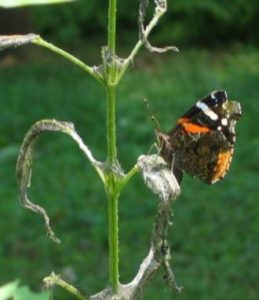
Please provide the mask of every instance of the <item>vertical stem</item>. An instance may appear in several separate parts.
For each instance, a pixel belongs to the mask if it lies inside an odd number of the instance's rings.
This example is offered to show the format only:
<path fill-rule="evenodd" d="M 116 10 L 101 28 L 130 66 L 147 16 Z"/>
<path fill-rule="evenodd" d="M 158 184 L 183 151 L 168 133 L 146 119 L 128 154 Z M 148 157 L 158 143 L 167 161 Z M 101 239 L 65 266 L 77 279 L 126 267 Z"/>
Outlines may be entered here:
<path fill-rule="evenodd" d="M 109 224 L 109 280 L 114 294 L 118 293 L 119 279 L 119 248 L 118 225 L 118 188 L 117 176 L 113 169 L 116 167 L 117 160 L 116 137 L 116 113 L 115 109 L 116 99 L 116 87 L 115 83 L 116 73 L 116 67 L 113 61 L 108 67 L 107 72 L 106 90 L 107 94 L 107 161 L 108 165 L 107 180 L 107 192 L 108 202 Z M 109 0 L 108 17 L 108 47 L 112 55 L 115 56 L 116 46 L 116 14 L 117 0 Z"/>
<path fill-rule="evenodd" d="M 119 254 L 118 223 L 118 195 L 115 193 L 111 193 L 109 194 L 108 195 L 108 199 L 109 221 L 109 279 L 112 289 L 112 290 L 115 295 L 118 291 L 119 279 L 119 267 L 118 269 L 119 261 Z M 112 184 L 111 181 L 110 184 Z"/>
<path fill-rule="evenodd" d="M 112 61 L 112 64 L 108 65 L 107 76 L 107 131 L 108 129 L 107 136 L 107 144 L 108 158 L 108 162 L 111 166 L 115 162 L 117 157 L 116 144 L 116 122 L 115 103 L 116 99 L 115 98 L 115 93 L 116 85 L 114 85 L 116 68 L 115 64 Z M 108 17 L 108 47 L 112 54 L 115 55 L 116 43 L 116 12 L 117 0 L 109 0 Z"/>
<path fill-rule="evenodd" d="M 114 55 L 116 48 L 116 20 L 117 0 L 109 0 L 108 19 L 108 46 L 109 48 L 112 52 Z"/>
<path fill-rule="evenodd" d="M 115 87 L 113 86 L 108 86 L 107 89 L 107 141 L 107 157 L 108 163 L 110 166 L 115 162 L 116 162 L 117 157 L 116 136 L 116 100 Z"/>
<path fill-rule="evenodd" d="M 115 97 L 115 86 L 107 87 L 107 88 L 107 150 L 108 154 L 107 158 L 108 168 L 107 194 L 108 200 L 109 227 L 109 279 L 114 295 L 118 291 L 119 277 L 119 247 L 118 224 L 118 197 L 116 177 L 113 167 L 116 167 L 117 154 L 116 143 L 116 130 Z"/>

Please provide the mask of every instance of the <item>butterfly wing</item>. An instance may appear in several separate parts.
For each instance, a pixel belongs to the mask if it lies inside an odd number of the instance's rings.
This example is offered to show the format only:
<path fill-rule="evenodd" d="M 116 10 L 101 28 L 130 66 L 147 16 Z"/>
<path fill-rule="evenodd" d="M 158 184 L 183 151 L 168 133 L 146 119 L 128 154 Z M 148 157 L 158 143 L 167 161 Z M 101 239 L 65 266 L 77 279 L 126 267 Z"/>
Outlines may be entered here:
<path fill-rule="evenodd" d="M 158 136 L 161 146 L 160 154 L 168 163 L 172 165 L 175 172 L 185 172 L 200 179 L 205 182 L 210 184 L 222 179 L 228 171 L 233 155 L 233 148 L 235 140 L 235 125 L 241 114 L 241 108 L 239 103 L 234 101 L 228 101 L 226 91 L 214 91 L 209 95 L 200 100 L 185 113 L 178 121 L 175 127 L 167 134 L 159 133 Z"/>

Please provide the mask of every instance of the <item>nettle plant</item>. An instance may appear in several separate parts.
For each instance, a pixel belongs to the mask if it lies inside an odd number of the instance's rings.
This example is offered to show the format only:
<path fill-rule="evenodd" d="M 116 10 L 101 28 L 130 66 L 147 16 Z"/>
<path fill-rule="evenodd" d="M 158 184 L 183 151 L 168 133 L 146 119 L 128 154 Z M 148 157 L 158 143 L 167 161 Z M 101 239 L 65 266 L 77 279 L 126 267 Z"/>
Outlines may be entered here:
<path fill-rule="evenodd" d="M 236 122 L 242 113 L 239 103 L 227 100 L 227 94 L 223 91 L 216 91 L 200 101 L 187 112 L 179 121 L 177 126 L 168 135 L 157 131 L 157 136 L 159 141 L 158 154 L 146 155 L 140 155 L 132 169 L 127 172 L 123 170 L 117 157 L 116 118 L 116 88 L 142 46 L 152 52 L 179 51 L 175 46 L 171 46 L 163 48 L 153 47 L 148 40 L 149 35 L 167 9 L 167 0 L 153 0 L 154 12 L 150 21 L 145 25 L 145 16 L 149 4 L 149 0 L 140 0 L 138 21 L 139 33 L 139 39 L 126 60 L 116 56 L 116 16 L 117 0 L 109 0 L 108 13 L 108 40 L 107 45 L 101 49 L 102 64 L 98 66 L 89 66 L 74 56 L 46 41 L 36 34 L 0 36 L 0 49 L 15 47 L 32 43 L 46 48 L 62 56 L 82 69 L 100 83 L 100 87 L 106 89 L 106 120 L 107 156 L 105 161 L 97 161 L 91 151 L 89 147 L 77 133 L 72 123 L 50 119 L 40 120 L 33 125 L 26 135 L 21 146 L 17 162 L 17 178 L 19 186 L 21 201 L 24 207 L 40 214 L 44 219 L 48 236 L 55 242 L 60 242 L 51 228 L 49 218 L 44 208 L 31 202 L 28 197 L 28 189 L 30 185 L 34 147 L 39 136 L 43 133 L 50 131 L 61 132 L 70 136 L 78 145 L 98 175 L 104 186 L 108 203 L 109 229 L 108 233 L 109 249 L 109 283 L 107 287 L 95 295 L 86 295 L 54 273 L 43 279 L 46 286 L 57 285 L 65 289 L 79 299 L 135 299 L 141 297 L 144 288 L 151 277 L 159 268 L 163 268 L 165 282 L 172 289 L 180 292 L 181 288 L 176 283 L 170 264 L 171 254 L 167 236 L 172 210 L 172 203 L 180 193 L 179 182 L 183 171 L 198 177 L 209 184 L 223 178 L 230 164 L 235 140 L 234 129 Z M 150 249 L 133 280 L 127 284 L 120 283 L 119 276 L 119 233 L 118 200 L 121 192 L 134 176 L 140 171 L 145 183 L 159 199 L 157 210 L 153 226 Z M 0 0 L 0 6 L 11 6 L 60 2 L 66 2 L 63 0 L 24 0 L 8 1 Z M 201 123 L 190 123 L 190 115 L 198 118 Z M 180 172 L 175 172 L 174 162 L 176 157 Z M 177 157 L 171 155 L 178 146 L 179 152 Z M 215 176 L 210 178 L 208 171 L 213 171 Z M 208 124 L 208 128 L 201 125 Z M 183 128 L 187 133 L 183 134 Z M 213 109 L 209 108 L 213 104 Z M 216 151 L 216 156 L 212 151 Z"/>

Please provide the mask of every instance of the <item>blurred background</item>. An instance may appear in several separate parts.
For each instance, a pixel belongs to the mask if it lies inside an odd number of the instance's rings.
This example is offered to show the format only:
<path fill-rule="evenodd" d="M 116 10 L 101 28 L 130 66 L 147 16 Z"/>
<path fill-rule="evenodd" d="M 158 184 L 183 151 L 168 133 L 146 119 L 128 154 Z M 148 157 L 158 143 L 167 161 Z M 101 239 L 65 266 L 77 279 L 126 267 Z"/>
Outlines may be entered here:
<path fill-rule="evenodd" d="M 238 300 L 259 298 L 258 278 L 259 274 L 259 203 L 258 199 L 259 147 L 258 121 L 259 113 L 259 0 L 235 0 L 226 2 L 222 0 L 168 0 L 168 11 L 152 34 L 151 40 L 154 45 L 175 45 L 180 49 L 180 53 L 150 54 L 145 49 L 141 51 L 118 88 L 118 151 L 122 166 L 127 171 L 133 166 L 139 155 L 147 153 L 155 140 L 154 128 L 142 99 L 147 98 L 164 131 L 168 131 L 183 113 L 200 98 L 217 89 L 226 89 L 230 99 L 239 100 L 243 109 L 243 115 L 237 126 L 237 141 L 233 161 L 229 173 L 223 181 L 210 186 L 186 175 L 182 184 L 182 192 L 174 206 L 173 225 L 169 231 L 172 248 L 172 263 L 178 284 L 185 287 L 181 295 L 172 294 L 163 282 L 163 272 L 158 272 L 144 292 L 144 299 L 161 299 Z M 51 218 L 53 228 L 62 240 L 60 245 L 53 244 L 46 236 L 43 221 L 39 216 L 23 209 L 19 202 L 15 174 L 15 166 L 19 147 L 25 134 L 32 124 L 41 118 L 53 118 L 73 122 L 77 130 L 88 144 L 98 159 L 104 160 L 106 151 L 105 122 L 105 92 L 97 83 L 80 69 L 45 49 L 31 46 L 0 52 L 0 237 L 0 286 L 17 278 L 37 292 L 42 289 L 42 278 L 54 271 L 84 291 L 95 293 L 106 285 L 108 276 L 107 237 L 108 226 L 107 215 L 107 205 L 103 189 L 95 173 L 77 147 L 68 137 L 61 134 L 51 133 L 42 136 L 37 143 L 30 198 L 46 208 Z M 31 32 L 40 33 L 43 38 L 71 52 L 92 66 L 100 64 L 100 47 L 106 44 L 106 30 L 108 1 L 96 0 L 49 6 L 42 6 L 0 10 L 0 34 L 25 33 Z M 148 250 L 152 224 L 158 200 L 146 189 L 139 174 L 122 193 L 120 201 L 120 256 L 121 282 L 127 282 L 132 279 Z M 138 38 L 137 21 L 139 0 L 118 1 L 118 55 L 126 57 Z M 73 299 L 56 287 L 53 292 L 54 299 Z"/>

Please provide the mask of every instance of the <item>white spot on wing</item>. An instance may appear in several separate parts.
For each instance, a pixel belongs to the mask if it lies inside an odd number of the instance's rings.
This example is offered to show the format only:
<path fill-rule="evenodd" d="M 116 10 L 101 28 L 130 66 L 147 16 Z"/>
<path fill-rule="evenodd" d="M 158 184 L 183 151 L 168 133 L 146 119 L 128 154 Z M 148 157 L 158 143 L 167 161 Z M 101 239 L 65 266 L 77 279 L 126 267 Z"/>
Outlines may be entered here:
<path fill-rule="evenodd" d="M 228 98 L 226 91 L 224 91 L 224 93 L 227 100 Z"/>
<path fill-rule="evenodd" d="M 227 126 L 228 124 L 228 122 L 227 118 L 222 118 L 221 123 L 223 126 Z"/>
<path fill-rule="evenodd" d="M 215 97 L 215 92 L 214 90 L 211 94 L 211 98 L 215 100 L 217 101 L 215 102 L 218 102 L 216 96 Z"/>
<path fill-rule="evenodd" d="M 218 115 L 212 110 L 204 103 L 200 101 L 199 100 L 196 104 L 197 107 L 202 110 L 203 113 L 208 116 L 211 120 L 216 121 L 218 119 Z"/>

